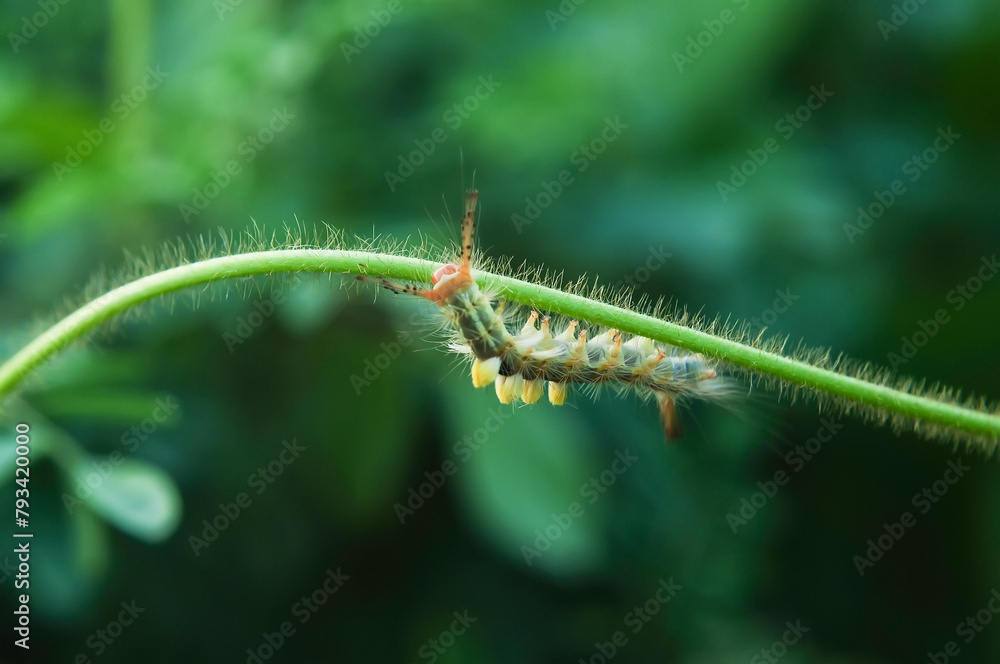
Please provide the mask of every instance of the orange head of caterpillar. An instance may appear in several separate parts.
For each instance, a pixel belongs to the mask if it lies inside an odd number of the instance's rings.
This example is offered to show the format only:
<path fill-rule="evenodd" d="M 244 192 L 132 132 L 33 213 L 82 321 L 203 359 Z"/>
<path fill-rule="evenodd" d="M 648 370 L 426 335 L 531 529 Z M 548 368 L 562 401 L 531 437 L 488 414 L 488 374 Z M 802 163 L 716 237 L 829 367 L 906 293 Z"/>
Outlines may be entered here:
<path fill-rule="evenodd" d="M 453 263 L 448 263 L 435 270 L 432 275 L 431 282 L 433 286 L 436 286 L 442 278 L 455 274 L 459 271 L 459 267 Z"/>
<path fill-rule="evenodd" d="M 436 269 L 432 275 L 432 288 L 420 293 L 424 298 L 441 306 L 445 306 L 456 292 L 465 288 L 476 282 L 472 279 L 470 265 L 464 261 L 459 265 L 450 262 Z"/>
<path fill-rule="evenodd" d="M 429 289 L 411 284 L 405 284 L 382 278 L 375 278 L 364 276 L 357 276 L 358 280 L 376 282 L 394 293 L 420 296 L 443 307 L 447 306 L 454 294 L 475 284 L 471 274 L 471 264 L 475 223 L 475 215 L 478 198 L 478 190 L 467 190 L 465 200 L 465 209 L 462 221 L 462 243 L 459 264 L 448 263 L 436 269 L 431 276 L 432 287 Z"/>

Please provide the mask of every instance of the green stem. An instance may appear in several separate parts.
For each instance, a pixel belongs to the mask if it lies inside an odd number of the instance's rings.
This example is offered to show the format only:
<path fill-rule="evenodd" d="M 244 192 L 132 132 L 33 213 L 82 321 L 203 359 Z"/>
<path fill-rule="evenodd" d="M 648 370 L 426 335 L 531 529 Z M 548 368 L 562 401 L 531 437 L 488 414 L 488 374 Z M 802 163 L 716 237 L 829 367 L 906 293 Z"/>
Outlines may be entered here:
<path fill-rule="evenodd" d="M 868 382 L 721 337 L 552 288 L 486 272 L 476 272 L 477 280 L 485 287 L 514 302 L 606 326 L 710 356 L 739 367 L 877 409 L 987 440 L 1000 440 L 1000 417 L 994 415 Z M 29 372 L 66 345 L 130 307 L 171 292 L 217 280 L 263 274 L 305 271 L 375 275 L 395 279 L 428 283 L 436 264 L 425 260 L 395 255 L 359 251 L 286 249 L 238 254 L 182 265 L 138 279 L 113 290 L 81 307 L 48 329 L 0 367 L 0 399 L 13 390 Z"/>

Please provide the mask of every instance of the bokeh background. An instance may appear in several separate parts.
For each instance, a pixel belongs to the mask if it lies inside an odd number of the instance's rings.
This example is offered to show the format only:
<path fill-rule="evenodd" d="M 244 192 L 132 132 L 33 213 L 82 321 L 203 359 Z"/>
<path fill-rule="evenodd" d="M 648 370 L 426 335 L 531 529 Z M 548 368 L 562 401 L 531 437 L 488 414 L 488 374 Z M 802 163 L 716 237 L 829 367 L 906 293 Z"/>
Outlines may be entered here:
<path fill-rule="evenodd" d="M 14 545 L 1 547 L 2 659 L 53 662 L 828 662 L 881 663 L 943 661 L 986 662 L 1000 654 L 1000 625 L 988 607 L 1000 584 L 1000 475 L 996 460 L 754 393 L 737 411 L 695 405 L 680 443 L 664 445 L 655 410 L 629 399 L 572 397 L 569 407 L 500 407 L 491 390 L 476 391 L 428 336 L 429 306 L 310 275 L 258 282 L 247 298 L 218 287 L 201 293 L 201 307 L 161 304 L 49 362 L 5 408 L 1 437 L 4 505 L 13 505 L 13 424 L 32 424 L 31 652 L 13 646 Z M 941 308 L 950 318 L 899 371 L 997 399 L 999 282 L 986 280 L 971 299 L 954 295 L 998 248 L 1000 7 L 989 0 L 838 2 L 329 2 L 284 0 L 5 2 L 0 7 L 0 359 L 15 353 L 95 273 L 129 264 L 126 257 L 174 238 L 326 222 L 349 233 L 450 243 L 464 184 L 482 190 L 481 245 L 490 255 L 635 285 L 636 296 L 665 297 L 711 316 L 733 317 L 884 365 Z M 872 566 L 857 562 L 908 511 L 916 520 Z M 796 450 L 831 425 L 837 433 L 807 458 Z M 943 482 L 949 461 L 970 467 L 954 485 Z M 543 195 L 564 172 L 572 181 L 553 199 Z M 861 228 L 858 206 L 878 213 Z M 779 470 L 788 482 L 763 495 Z M 928 486 L 942 495 L 913 504 Z"/>

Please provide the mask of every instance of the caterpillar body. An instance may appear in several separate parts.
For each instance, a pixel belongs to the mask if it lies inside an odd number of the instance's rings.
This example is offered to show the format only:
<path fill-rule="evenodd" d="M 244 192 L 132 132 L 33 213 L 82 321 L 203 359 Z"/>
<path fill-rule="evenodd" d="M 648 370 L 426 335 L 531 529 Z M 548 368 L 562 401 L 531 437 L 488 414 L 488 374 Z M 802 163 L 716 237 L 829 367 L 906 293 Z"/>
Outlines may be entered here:
<path fill-rule="evenodd" d="M 494 297 L 481 291 L 472 274 L 472 260 L 478 191 L 469 189 L 466 193 L 461 229 L 461 253 L 459 262 L 444 264 L 433 272 L 430 288 L 364 276 L 357 279 L 376 282 L 395 293 L 420 296 L 438 305 L 456 334 L 450 349 L 472 358 L 471 378 L 476 388 L 494 384 L 498 398 L 503 404 L 519 400 L 530 404 L 538 402 L 546 387 L 550 403 L 559 406 L 566 402 L 569 385 L 614 386 L 621 392 L 636 390 L 643 398 L 655 398 L 659 406 L 666 437 L 673 440 L 682 436 L 676 403 L 687 398 L 720 398 L 728 386 L 708 358 L 641 337 L 624 338 L 617 330 L 609 329 L 590 337 L 577 321 L 570 321 L 561 332 L 553 333 L 550 318 L 533 310 L 521 328 L 512 334 L 504 321 L 502 300 L 494 309 Z"/>

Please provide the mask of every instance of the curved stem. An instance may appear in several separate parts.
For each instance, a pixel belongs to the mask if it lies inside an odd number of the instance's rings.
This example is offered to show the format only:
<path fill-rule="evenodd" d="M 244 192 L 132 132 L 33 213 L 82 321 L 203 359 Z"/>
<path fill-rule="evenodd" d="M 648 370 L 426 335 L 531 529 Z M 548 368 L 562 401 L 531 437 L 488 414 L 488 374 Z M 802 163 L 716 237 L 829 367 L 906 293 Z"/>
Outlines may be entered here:
<path fill-rule="evenodd" d="M 1000 438 L 1000 420 L 998 416 L 879 385 L 687 327 L 552 288 L 486 272 L 476 272 L 477 281 L 511 301 L 617 329 L 713 357 L 746 369 L 868 406 L 995 441 Z M 436 263 L 403 256 L 359 251 L 287 249 L 247 253 L 209 259 L 172 268 L 139 279 L 115 289 L 86 304 L 57 323 L 0 366 L 0 398 L 15 388 L 30 371 L 68 344 L 129 307 L 184 288 L 223 279 L 271 273 L 310 271 L 372 275 L 428 283 Z"/>

